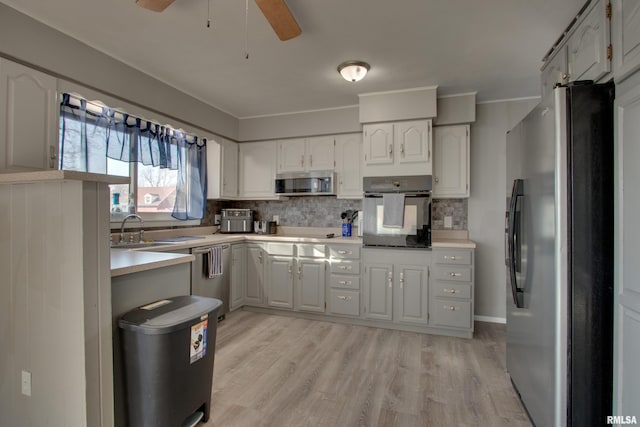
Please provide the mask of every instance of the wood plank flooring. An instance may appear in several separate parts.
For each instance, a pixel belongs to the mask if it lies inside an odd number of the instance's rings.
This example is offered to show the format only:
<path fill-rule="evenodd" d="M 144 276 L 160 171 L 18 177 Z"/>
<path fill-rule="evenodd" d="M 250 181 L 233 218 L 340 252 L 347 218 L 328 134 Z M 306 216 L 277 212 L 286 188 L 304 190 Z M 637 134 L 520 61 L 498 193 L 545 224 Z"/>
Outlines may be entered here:
<path fill-rule="evenodd" d="M 452 338 L 241 311 L 231 313 L 218 325 L 214 372 L 211 415 L 205 426 L 451 426 L 530 426 L 527 416 L 510 383 L 505 368 L 504 325 L 476 323 L 475 339 Z"/>

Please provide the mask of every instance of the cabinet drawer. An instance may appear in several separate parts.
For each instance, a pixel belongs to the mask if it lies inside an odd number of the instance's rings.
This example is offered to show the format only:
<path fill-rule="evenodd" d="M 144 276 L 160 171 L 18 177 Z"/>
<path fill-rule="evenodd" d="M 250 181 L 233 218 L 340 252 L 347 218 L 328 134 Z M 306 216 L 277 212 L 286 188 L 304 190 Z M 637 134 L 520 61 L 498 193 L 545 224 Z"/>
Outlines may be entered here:
<path fill-rule="evenodd" d="M 294 255 L 294 245 L 290 243 L 269 243 L 265 246 L 267 247 L 267 252 L 269 255 L 292 256 Z"/>
<path fill-rule="evenodd" d="M 329 306 L 330 312 L 334 314 L 355 316 L 359 316 L 360 312 L 359 304 L 360 298 L 360 294 L 358 291 L 344 290 L 336 290 L 332 289 L 330 292 L 330 302 Z"/>
<path fill-rule="evenodd" d="M 468 329 L 471 328 L 472 317 L 471 312 L 471 302 L 465 301 L 449 300 L 441 298 L 434 298 L 431 300 L 430 315 L 430 324 L 434 326 L 438 326 L 462 328 Z"/>
<path fill-rule="evenodd" d="M 471 299 L 471 285 L 469 284 L 436 281 L 431 284 L 431 296 L 438 297 L 452 298 L 463 299 Z"/>
<path fill-rule="evenodd" d="M 473 252 L 470 250 L 455 250 L 451 249 L 441 250 L 433 250 L 434 262 L 438 264 L 472 265 L 472 256 Z"/>
<path fill-rule="evenodd" d="M 331 273 L 348 274 L 360 274 L 360 261 L 348 260 L 332 260 L 331 265 Z"/>
<path fill-rule="evenodd" d="M 438 265 L 435 269 L 435 277 L 437 280 L 454 281 L 471 282 L 471 267 L 455 266 L 442 266 Z"/>
<path fill-rule="evenodd" d="M 330 254 L 331 258 L 340 259 L 360 259 L 360 246 L 354 245 L 341 245 L 339 246 L 334 246 L 330 247 Z"/>
<path fill-rule="evenodd" d="M 325 245 L 313 244 L 297 244 L 297 257 L 314 258 L 326 258 L 325 249 Z"/>
<path fill-rule="evenodd" d="M 351 275 L 346 275 L 332 274 L 330 278 L 330 286 L 333 288 L 346 288 L 359 290 L 360 286 L 360 280 L 359 276 Z"/>

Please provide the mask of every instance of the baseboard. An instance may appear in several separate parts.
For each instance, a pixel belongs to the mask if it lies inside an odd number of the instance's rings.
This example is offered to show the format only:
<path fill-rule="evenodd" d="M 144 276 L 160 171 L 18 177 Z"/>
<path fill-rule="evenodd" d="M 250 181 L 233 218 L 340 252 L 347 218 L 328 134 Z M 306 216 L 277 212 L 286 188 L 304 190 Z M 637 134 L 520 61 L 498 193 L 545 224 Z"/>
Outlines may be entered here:
<path fill-rule="evenodd" d="M 475 321 L 487 322 L 494 323 L 506 324 L 506 318 L 487 316 L 483 316 L 475 315 L 474 318 Z"/>

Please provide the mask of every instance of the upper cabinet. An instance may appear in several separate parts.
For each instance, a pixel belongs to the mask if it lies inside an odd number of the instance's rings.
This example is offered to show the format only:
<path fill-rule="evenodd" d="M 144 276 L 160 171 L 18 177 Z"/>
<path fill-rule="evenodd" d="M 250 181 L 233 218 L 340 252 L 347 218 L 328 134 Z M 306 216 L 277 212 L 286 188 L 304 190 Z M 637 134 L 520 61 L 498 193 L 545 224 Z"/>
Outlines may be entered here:
<path fill-rule="evenodd" d="M 338 179 L 337 188 L 337 198 L 354 199 L 362 198 L 363 194 L 362 169 L 361 161 L 362 157 L 362 133 L 355 134 L 346 134 L 336 136 L 336 150 L 335 154 L 337 178 Z"/>
<path fill-rule="evenodd" d="M 335 162 L 334 155 L 335 140 L 333 136 L 320 136 L 311 138 L 299 139 L 291 139 L 278 142 L 278 156 L 277 173 L 327 170 L 333 170 Z"/>
<path fill-rule="evenodd" d="M 220 173 L 222 181 L 221 190 L 221 197 L 226 198 L 233 198 L 238 196 L 238 144 L 234 142 L 221 138 L 221 158 Z"/>
<path fill-rule="evenodd" d="M 433 195 L 434 198 L 462 198 L 469 197 L 469 189 L 470 161 L 469 157 L 470 149 L 469 125 L 457 125 L 455 126 L 443 126 L 434 128 L 434 138 Z"/>
<path fill-rule="evenodd" d="M 363 126 L 363 176 L 408 175 L 430 175 L 432 171 L 432 139 L 431 130 L 432 124 L 431 120 L 420 120 L 392 123 L 367 124 Z"/>
<path fill-rule="evenodd" d="M 640 3 L 636 0 L 613 0 L 612 5 L 613 9 L 612 14 L 612 34 L 614 45 L 613 51 L 614 65 L 614 76 L 617 83 L 630 75 L 636 70 L 640 68 Z"/>
<path fill-rule="evenodd" d="M 241 143 L 239 145 L 238 159 L 239 169 L 239 197 L 250 199 L 276 199 L 275 192 L 276 152 L 276 143 L 273 141 L 262 141 L 264 142 Z"/>
<path fill-rule="evenodd" d="M 607 1 L 599 0 L 580 23 L 567 42 L 568 77 L 569 81 L 586 80 L 598 81 L 602 77 L 610 72 L 610 26 Z"/>
<path fill-rule="evenodd" d="M 0 170 L 25 171 L 31 170 L 54 169 L 58 167 L 58 144 L 57 123 L 58 113 L 56 101 L 56 79 L 49 75 L 7 60 L 0 59 Z"/>

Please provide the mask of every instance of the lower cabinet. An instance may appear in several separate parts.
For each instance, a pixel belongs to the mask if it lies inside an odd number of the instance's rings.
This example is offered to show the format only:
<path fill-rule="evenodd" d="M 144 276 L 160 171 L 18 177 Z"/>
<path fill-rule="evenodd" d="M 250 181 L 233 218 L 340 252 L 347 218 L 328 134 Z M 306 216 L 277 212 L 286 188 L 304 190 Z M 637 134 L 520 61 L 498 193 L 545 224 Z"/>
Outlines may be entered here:
<path fill-rule="evenodd" d="M 230 311 L 236 310 L 245 304 L 245 286 L 246 281 L 245 272 L 245 257 L 246 245 L 242 244 L 233 244 L 231 252 L 232 256 L 231 270 L 230 292 L 229 305 Z"/>
<path fill-rule="evenodd" d="M 294 258 L 285 256 L 269 255 L 266 268 L 267 288 L 267 305 L 271 307 L 293 309 L 293 276 Z"/>
<path fill-rule="evenodd" d="M 364 295 L 363 318 L 426 326 L 429 321 L 428 311 L 429 307 L 428 293 L 429 275 L 429 266 L 431 262 L 431 251 L 409 251 L 393 249 L 364 249 L 363 259 L 364 273 Z"/>
<path fill-rule="evenodd" d="M 264 280 L 264 258 L 265 256 L 262 244 L 247 244 L 245 248 L 245 302 L 247 305 L 260 306 L 264 306 Z"/>
<path fill-rule="evenodd" d="M 325 309 L 325 278 L 326 260 L 324 257 L 315 259 L 311 258 L 300 258 L 300 252 L 298 252 L 297 267 L 297 271 L 295 283 L 295 287 L 297 295 L 295 306 L 295 310 L 324 313 Z"/>
<path fill-rule="evenodd" d="M 328 283 L 328 311 L 331 315 L 355 317 L 360 317 L 360 255 L 361 245 L 333 245 L 329 246 L 330 277 Z"/>

